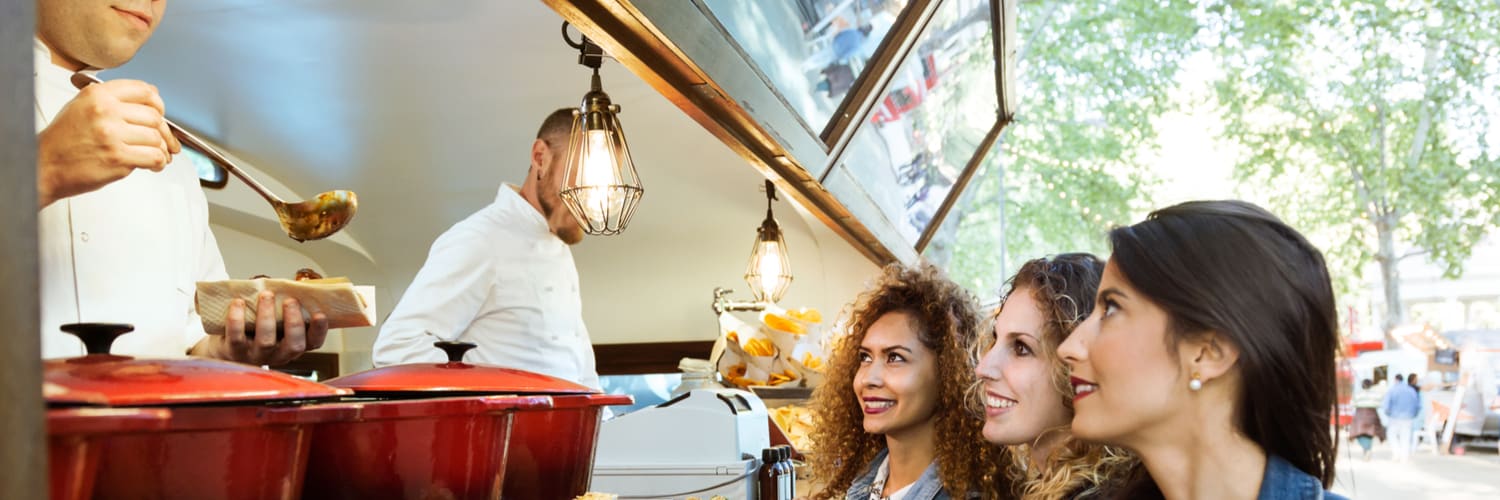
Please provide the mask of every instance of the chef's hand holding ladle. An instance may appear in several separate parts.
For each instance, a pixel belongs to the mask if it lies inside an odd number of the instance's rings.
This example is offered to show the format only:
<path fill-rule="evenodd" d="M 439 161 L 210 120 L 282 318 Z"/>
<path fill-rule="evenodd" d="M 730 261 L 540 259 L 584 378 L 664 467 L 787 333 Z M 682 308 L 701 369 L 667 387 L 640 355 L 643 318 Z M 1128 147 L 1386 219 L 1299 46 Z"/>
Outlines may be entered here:
<path fill-rule="evenodd" d="M 339 231 L 352 220 L 357 210 L 357 198 L 355 193 L 343 189 L 321 193 L 315 199 L 294 203 L 285 202 L 251 177 L 216 149 L 171 121 L 163 119 L 173 134 L 183 143 L 199 151 L 215 163 L 244 182 L 272 205 L 284 230 L 293 240 L 304 241 L 325 238 Z M 99 79 L 89 74 L 75 73 L 71 82 L 80 90 L 95 83 L 102 83 Z"/>

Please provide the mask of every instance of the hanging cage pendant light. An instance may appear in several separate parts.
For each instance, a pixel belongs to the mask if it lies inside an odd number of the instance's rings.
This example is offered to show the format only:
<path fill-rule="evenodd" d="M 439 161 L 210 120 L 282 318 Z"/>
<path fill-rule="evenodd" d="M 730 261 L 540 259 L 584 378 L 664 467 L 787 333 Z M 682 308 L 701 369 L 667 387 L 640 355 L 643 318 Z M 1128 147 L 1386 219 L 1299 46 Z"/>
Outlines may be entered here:
<path fill-rule="evenodd" d="M 767 195 L 767 213 L 765 219 L 757 230 L 757 235 L 745 275 L 745 280 L 749 284 L 754 300 L 775 303 L 781 299 L 788 289 L 793 279 L 788 251 L 781 231 L 772 211 L 772 202 L 777 199 L 774 184 L 768 179 L 765 184 Z"/>
<path fill-rule="evenodd" d="M 591 86 L 574 115 L 567 152 L 564 185 L 560 194 L 564 202 L 587 234 L 596 235 L 615 235 L 623 231 L 628 224 L 644 191 L 633 163 L 618 115 L 620 109 L 602 89 L 599 72 L 603 57 L 602 49 L 585 37 L 576 43 L 567 36 L 568 23 L 563 24 L 563 37 L 568 44 L 580 50 L 579 64 L 592 68 Z"/>

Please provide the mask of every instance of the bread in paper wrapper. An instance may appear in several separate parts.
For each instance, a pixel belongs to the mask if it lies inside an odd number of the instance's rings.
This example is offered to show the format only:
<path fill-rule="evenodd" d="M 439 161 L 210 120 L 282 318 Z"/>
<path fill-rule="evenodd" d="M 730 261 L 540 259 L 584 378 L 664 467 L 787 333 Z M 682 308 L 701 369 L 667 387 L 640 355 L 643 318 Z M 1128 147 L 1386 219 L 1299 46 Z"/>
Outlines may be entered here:
<path fill-rule="evenodd" d="M 757 316 L 759 323 L 748 323 L 729 313 L 721 314 L 719 318 L 721 332 L 711 356 L 711 362 L 730 384 L 738 387 L 791 385 L 796 386 L 814 387 L 822 382 L 821 314 L 814 309 L 786 310 L 771 304 Z"/>
<path fill-rule="evenodd" d="M 261 278 L 249 280 L 229 280 L 197 283 L 196 306 L 206 332 L 210 334 L 222 334 L 225 330 L 225 320 L 229 306 L 235 298 L 244 300 L 247 305 L 246 322 L 253 323 L 259 292 L 270 291 L 276 294 L 275 309 L 278 324 L 282 323 L 282 302 L 288 298 L 297 299 L 307 319 L 320 312 L 326 315 L 330 329 L 372 326 L 374 313 L 370 303 L 346 278 L 335 278 L 295 281 L 282 279 Z"/>

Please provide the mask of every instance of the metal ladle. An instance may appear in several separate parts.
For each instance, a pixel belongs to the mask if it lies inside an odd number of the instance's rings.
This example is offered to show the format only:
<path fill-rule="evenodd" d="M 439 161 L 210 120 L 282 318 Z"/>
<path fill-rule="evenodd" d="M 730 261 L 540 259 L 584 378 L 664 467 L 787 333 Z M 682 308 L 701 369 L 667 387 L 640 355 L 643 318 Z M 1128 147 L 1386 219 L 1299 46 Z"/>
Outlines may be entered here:
<path fill-rule="evenodd" d="M 198 150 L 215 163 L 244 182 L 272 205 L 283 228 L 289 237 L 299 242 L 325 238 L 337 232 L 347 225 L 356 214 L 358 201 L 354 191 L 338 190 L 321 193 L 315 199 L 294 203 L 288 203 L 271 193 L 268 189 L 248 175 L 220 152 L 173 122 L 164 118 L 170 130 L 181 142 Z M 70 80 L 80 90 L 89 85 L 103 82 L 94 76 L 76 72 Z"/>

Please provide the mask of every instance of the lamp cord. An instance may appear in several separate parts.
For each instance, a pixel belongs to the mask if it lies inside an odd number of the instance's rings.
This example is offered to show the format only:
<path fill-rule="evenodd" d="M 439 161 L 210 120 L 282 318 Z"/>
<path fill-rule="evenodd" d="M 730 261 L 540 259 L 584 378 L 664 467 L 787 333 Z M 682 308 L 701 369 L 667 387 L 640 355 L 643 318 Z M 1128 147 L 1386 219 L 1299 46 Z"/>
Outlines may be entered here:
<path fill-rule="evenodd" d="M 773 211 L 772 210 L 774 201 L 778 200 L 778 196 L 773 181 L 767 179 L 765 182 L 765 188 L 767 195 L 767 217 L 768 219 L 772 218 Z"/>

